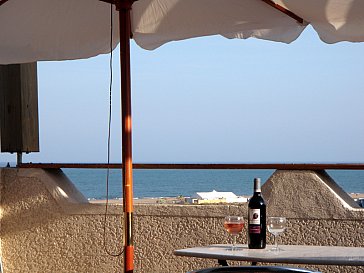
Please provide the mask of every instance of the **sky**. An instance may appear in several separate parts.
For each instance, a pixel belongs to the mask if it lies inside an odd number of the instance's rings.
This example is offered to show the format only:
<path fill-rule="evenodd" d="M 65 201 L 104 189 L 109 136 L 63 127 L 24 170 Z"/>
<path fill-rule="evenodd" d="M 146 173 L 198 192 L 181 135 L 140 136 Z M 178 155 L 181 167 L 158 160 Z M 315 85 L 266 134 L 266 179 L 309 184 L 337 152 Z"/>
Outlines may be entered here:
<path fill-rule="evenodd" d="M 137 163 L 321 163 L 327 162 L 344 163 L 364 162 L 364 44 L 343 42 L 330 45 L 321 42 L 314 31 L 309 26 L 296 41 L 290 45 L 254 39 L 242 40 L 237 39 L 231 40 L 218 36 L 199 38 L 169 43 L 153 51 L 142 50 L 132 41 L 131 48 L 132 78 L 133 142 L 133 160 Z M 109 67 L 110 55 L 103 55 L 80 61 L 38 62 L 39 121 L 40 133 L 40 152 L 23 155 L 23 162 L 61 163 L 103 163 L 107 161 L 107 144 L 110 71 Z M 113 52 L 113 64 L 111 162 L 121 162 L 119 48 Z M 16 155 L 1 153 L 0 162 L 16 162 Z"/>

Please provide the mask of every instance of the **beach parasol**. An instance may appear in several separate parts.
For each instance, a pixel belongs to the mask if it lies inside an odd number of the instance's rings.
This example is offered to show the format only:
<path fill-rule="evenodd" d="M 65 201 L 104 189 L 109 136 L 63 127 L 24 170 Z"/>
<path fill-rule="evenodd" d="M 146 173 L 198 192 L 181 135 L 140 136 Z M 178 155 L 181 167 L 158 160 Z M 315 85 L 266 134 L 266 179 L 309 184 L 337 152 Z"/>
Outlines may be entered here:
<path fill-rule="evenodd" d="M 241 38 L 245 39 L 250 37 L 288 43 L 296 39 L 308 24 L 312 25 L 322 40 L 327 43 L 335 43 L 341 41 L 364 42 L 364 2 L 360 0 L 278 0 L 274 2 L 270 0 L 110 0 L 31 0 L 26 1 L 16 0 L 0 0 L 0 64 L 22 63 L 45 60 L 66 60 L 92 57 L 110 51 L 110 13 L 115 26 L 113 35 L 115 39 L 111 43 L 113 49 L 120 42 L 122 113 L 122 152 L 124 200 L 124 268 L 125 272 L 133 272 L 133 245 L 132 222 L 133 215 L 131 117 L 130 50 L 130 37 L 134 39 L 139 46 L 150 50 L 158 47 L 167 42 L 208 35 L 221 35 L 228 38 Z"/>

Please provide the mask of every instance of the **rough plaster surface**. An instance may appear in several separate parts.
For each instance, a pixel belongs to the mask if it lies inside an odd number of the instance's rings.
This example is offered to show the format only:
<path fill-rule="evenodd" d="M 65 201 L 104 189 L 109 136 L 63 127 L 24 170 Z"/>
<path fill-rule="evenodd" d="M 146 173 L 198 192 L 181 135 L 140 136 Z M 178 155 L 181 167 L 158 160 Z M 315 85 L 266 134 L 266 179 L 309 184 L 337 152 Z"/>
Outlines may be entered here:
<path fill-rule="evenodd" d="M 291 218 L 322 219 L 363 219 L 364 215 L 363 210 L 345 191 L 341 189 L 325 171 L 304 171 L 300 170 L 294 171 L 287 171 L 279 170 L 274 173 L 262 187 L 262 192 L 267 202 L 268 214 L 273 216 L 278 215 L 285 216 Z"/>
<path fill-rule="evenodd" d="M 20 272 L 59 273 L 93 273 L 114 273 L 123 271 L 123 257 L 113 257 L 107 254 L 104 248 L 104 205 L 87 204 L 84 198 L 61 172 L 7 168 L 0 169 L 1 191 L 1 249 L 6 273 Z M 135 207 L 134 241 L 135 247 L 135 272 L 148 273 L 160 273 L 185 272 L 198 268 L 216 266 L 215 260 L 180 257 L 173 256 L 173 250 L 193 246 L 225 242 L 230 239 L 222 227 L 223 218 L 228 212 L 247 216 L 246 204 L 231 206 L 219 205 L 155 205 L 139 205 Z M 359 246 L 364 247 L 363 210 L 350 210 L 339 201 L 330 200 L 330 204 L 337 207 L 327 210 L 327 204 L 309 196 L 305 202 L 300 203 L 306 207 L 300 210 L 286 204 L 280 212 L 287 213 L 289 227 L 281 239 L 283 243 L 296 244 Z M 122 247 L 122 206 L 113 205 L 109 209 L 106 232 L 106 246 L 109 251 L 116 254 Z M 312 172 L 300 173 L 289 177 L 289 188 L 285 179 L 284 191 L 294 188 L 303 195 L 313 193 L 308 189 L 317 182 L 315 178 L 308 185 L 306 176 L 316 176 Z M 278 206 L 288 197 L 282 197 L 282 191 L 269 183 L 279 184 L 276 172 L 262 192 L 270 196 L 269 207 Z M 364 272 L 364 267 L 308 266 L 302 266 L 326 272 Z M 246 242 L 246 234 L 242 233 L 237 239 L 241 242 Z M 324 190 L 315 194 L 326 195 Z M 308 214 L 309 208 L 316 211 Z M 306 183 L 306 187 L 301 188 L 302 183 Z"/>

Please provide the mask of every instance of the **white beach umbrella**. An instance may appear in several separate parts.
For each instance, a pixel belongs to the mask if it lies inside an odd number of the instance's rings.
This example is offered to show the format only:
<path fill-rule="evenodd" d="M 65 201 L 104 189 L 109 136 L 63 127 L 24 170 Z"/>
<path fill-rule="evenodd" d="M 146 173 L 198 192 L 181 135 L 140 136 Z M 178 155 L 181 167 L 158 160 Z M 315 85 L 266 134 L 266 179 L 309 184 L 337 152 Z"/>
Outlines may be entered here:
<path fill-rule="evenodd" d="M 228 38 L 247 38 L 252 37 L 289 43 L 296 39 L 304 29 L 306 22 L 312 25 L 324 42 L 331 43 L 342 41 L 360 42 L 364 40 L 364 0 L 276 0 L 277 6 L 269 0 L 140 0 L 134 3 L 131 15 L 131 31 L 137 44 L 146 49 L 153 49 L 167 42 L 195 37 L 220 34 Z M 110 51 L 110 8 L 108 2 L 115 3 L 119 0 L 69 0 L 65 1 L 49 0 L 0 0 L 0 64 L 29 62 L 43 60 L 62 60 L 86 58 Z M 113 17 L 115 25 L 113 47 L 119 42 L 118 27 L 118 13 L 114 8 Z M 121 0 L 122 4 L 133 0 Z"/>
<path fill-rule="evenodd" d="M 311 24 L 322 40 L 327 43 L 335 43 L 341 41 L 364 42 L 364 1 L 358 0 L 278 0 L 274 2 L 269 0 L 181 0 L 150 0 L 136 2 L 133 7 L 133 36 L 138 45 L 147 49 L 153 49 L 166 42 L 194 37 L 219 34 L 228 38 L 245 38 L 254 37 L 269 40 L 289 43 L 295 40 L 304 29 L 306 24 Z"/>
<path fill-rule="evenodd" d="M 323 41 L 329 43 L 343 41 L 364 42 L 364 0 L 278 0 L 274 1 L 268 0 L 95 0 L 0 0 L 0 64 L 23 63 L 44 60 L 62 60 L 86 58 L 110 51 L 110 4 L 117 6 L 117 11 L 113 6 L 114 35 L 113 48 L 120 42 L 121 58 L 122 128 L 122 146 L 125 234 L 124 251 L 124 272 L 133 272 L 133 250 L 132 218 L 133 206 L 132 177 L 132 165 L 130 79 L 130 40 L 131 34 L 138 45 L 147 49 L 153 49 L 167 42 L 195 37 L 220 34 L 228 38 L 247 38 L 252 37 L 289 43 L 295 40 L 305 28 L 306 24 L 311 24 Z"/>

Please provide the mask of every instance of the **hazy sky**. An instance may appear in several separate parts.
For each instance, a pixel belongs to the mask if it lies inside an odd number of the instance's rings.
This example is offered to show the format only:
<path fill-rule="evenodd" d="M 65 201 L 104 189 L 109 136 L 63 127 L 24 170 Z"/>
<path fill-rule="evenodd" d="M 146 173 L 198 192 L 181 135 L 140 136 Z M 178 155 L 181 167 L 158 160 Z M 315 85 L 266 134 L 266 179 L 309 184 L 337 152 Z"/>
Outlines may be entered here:
<path fill-rule="evenodd" d="M 154 51 L 145 51 L 132 43 L 133 148 L 134 162 L 210 162 L 214 163 L 283 162 L 364 162 L 364 44 L 344 43 L 328 45 L 321 42 L 314 31 L 308 27 L 298 40 L 289 45 L 253 39 L 243 40 L 230 40 L 220 37 L 209 37 L 169 43 Z M 107 162 L 107 142 L 109 71 L 109 54 L 86 60 L 38 63 L 40 131 L 40 152 L 24 156 L 24 162 Z M 111 162 L 120 162 L 121 157 L 119 75 L 119 57 L 117 48 L 114 52 L 114 63 L 112 147 Z M 1 154 L 0 161 L 15 161 L 15 155 Z"/>

